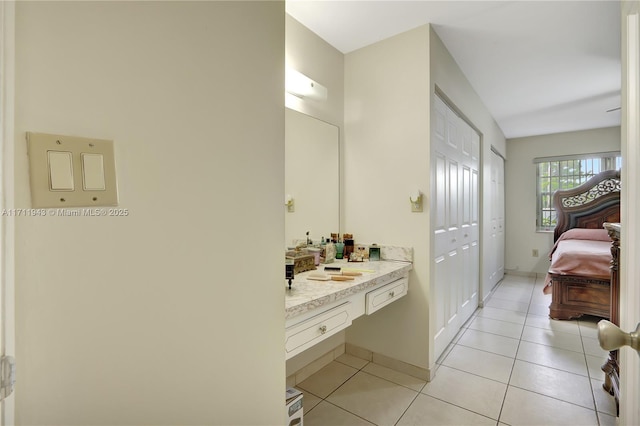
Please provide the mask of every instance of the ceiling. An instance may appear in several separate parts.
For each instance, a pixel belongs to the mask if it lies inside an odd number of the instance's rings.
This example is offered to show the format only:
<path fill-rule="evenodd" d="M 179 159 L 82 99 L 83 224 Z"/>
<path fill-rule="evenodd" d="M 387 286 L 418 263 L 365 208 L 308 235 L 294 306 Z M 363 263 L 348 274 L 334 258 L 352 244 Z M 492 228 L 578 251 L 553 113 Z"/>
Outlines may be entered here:
<path fill-rule="evenodd" d="M 620 5 L 617 1 L 396 1 L 287 0 L 286 9 L 290 15 L 344 54 L 430 22 L 473 87 L 493 116 L 507 138 L 512 138 L 620 125 L 620 111 L 606 112 L 620 106 L 621 69 L 620 58 Z"/>

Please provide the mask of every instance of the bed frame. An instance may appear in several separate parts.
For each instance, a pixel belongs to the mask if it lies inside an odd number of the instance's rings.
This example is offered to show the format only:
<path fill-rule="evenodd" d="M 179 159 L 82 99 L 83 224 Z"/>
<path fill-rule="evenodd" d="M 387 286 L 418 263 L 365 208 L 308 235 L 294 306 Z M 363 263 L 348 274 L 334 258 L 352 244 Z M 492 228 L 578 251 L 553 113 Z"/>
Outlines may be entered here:
<path fill-rule="evenodd" d="M 553 201 L 557 216 L 557 225 L 554 231 L 554 242 L 558 239 L 563 232 L 573 228 L 583 228 L 602 229 L 605 222 L 620 222 L 620 171 L 605 171 L 593 177 L 583 184 L 570 190 L 559 190 L 554 193 Z M 552 302 L 549 307 L 549 316 L 554 319 L 568 319 L 577 318 L 583 315 L 592 315 L 609 319 L 611 302 L 610 287 L 610 279 L 605 280 L 581 276 L 550 274 L 552 284 Z"/>

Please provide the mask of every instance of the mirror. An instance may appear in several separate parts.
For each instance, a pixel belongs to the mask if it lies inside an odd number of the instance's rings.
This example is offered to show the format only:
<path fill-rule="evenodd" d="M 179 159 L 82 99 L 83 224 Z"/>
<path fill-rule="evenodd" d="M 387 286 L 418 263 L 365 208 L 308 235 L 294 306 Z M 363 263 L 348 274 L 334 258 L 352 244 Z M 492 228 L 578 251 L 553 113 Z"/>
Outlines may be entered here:
<path fill-rule="evenodd" d="M 285 206 L 285 243 L 288 248 L 293 245 L 294 240 L 305 240 L 307 231 L 311 240 L 320 241 L 322 237 L 330 237 L 331 233 L 340 232 L 339 193 L 339 127 L 285 107 L 285 198 L 291 196 L 291 207 Z"/>

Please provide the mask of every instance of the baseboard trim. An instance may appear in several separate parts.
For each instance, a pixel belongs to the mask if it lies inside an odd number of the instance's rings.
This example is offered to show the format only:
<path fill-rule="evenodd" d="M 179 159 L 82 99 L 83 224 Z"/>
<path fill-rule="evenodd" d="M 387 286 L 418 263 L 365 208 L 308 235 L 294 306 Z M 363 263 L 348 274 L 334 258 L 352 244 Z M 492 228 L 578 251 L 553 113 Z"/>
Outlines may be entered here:
<path fill-rule="evenodd" d="M 372 362 L 374 363 L 394 370 L 429 382 L 433 377 L 433 373 L 431 369 L 427 369 L 410 364 L 382 354 L 377 353 L 361 347 L 346 342 L 346 353 Z"/>
<path fill-rule="evenodd" d="M 417 378 L 426 381 L 431 381 L 435 373 L 435 369 L 426 369 L 383 355 L 358 346 L 347 343 L 342 343 L 287 377 L 286 382 L 286 387 L 294 387 L 332 362 L 345 353 Z"/>
<path fill-rule="evenodd" d="M 345 344 L 342 343 L 308 364 L 287 377 L 286 382 L 287 387 L 292 387 L 303 381 L 345 353 Z"/>
<path fill-rule="evenodd" d="M 523 276 L 526 277 L 537 277 L 538 273 L 534 272 L 528 272 L 524 271 L 516 270 L 505 269 L 505 275 Z"/>

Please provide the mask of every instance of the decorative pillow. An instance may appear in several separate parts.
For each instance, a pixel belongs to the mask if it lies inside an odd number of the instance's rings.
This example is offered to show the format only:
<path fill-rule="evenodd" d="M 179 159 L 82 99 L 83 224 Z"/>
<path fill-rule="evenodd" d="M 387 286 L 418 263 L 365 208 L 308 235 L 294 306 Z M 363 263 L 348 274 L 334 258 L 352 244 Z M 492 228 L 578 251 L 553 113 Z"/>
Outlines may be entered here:
<path fill-rule="evenodd" d="M 561 239 L 587 240 L 602 241 L 611 241 L 609 236 L 607 230 L 603 229 L 594 229 L 578 228 L 574 228 L 564 232 L 561 236 Z"/>

